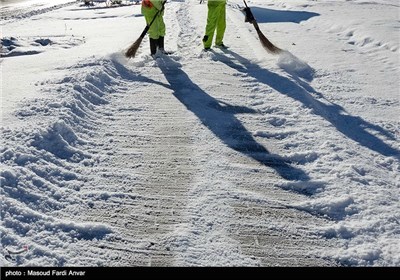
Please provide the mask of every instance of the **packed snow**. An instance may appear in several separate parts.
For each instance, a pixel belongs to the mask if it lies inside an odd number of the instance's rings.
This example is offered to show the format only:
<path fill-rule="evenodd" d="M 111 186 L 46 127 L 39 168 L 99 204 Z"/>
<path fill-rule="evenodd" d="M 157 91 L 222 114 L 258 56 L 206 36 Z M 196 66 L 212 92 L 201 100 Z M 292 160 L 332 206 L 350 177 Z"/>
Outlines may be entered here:
<path fill-rule="evenodd" d="M 283 51 L 277 55 L 268 53 L 262 46 L 253 26 L 244 20 L 242 0 L 228 0 L 227 11 L 226 50 L 215 48 L 208 52 L 201 50 L 208 6 L 196 0 L 167 1 L 164 18 L 167 26 L 166 48 L 174 54 L 150 57 L 148 37 L 144 38 L 136 58 L 126 59 L 123 52 L 139 37 L 146 25 L 139 6 L 130 1 L 114 4 L 94 0 L 92 5 L 84 5 L 83 1 L 53 0 L 1 1 L 1 135 L 0 158 L 1 209 L 1 266 L 400 266 L 400 170 L 399 119 L 400 37 L 399 4 L 397 0 L 337 0 L 333 1 L 295 0 L 287 1 L 247 0 L 264 35 Z"/>

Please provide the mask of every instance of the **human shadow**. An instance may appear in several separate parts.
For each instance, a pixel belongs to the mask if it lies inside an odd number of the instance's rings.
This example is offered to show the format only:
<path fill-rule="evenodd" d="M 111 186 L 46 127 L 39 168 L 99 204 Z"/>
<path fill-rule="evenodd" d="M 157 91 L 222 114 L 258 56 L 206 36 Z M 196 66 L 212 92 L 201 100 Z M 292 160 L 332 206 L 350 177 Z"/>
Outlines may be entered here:
<path fill-rule="evenodd" d="M 136 81 L 141 82 L 148 83 L 153 85 L 156 84 L 163 87 L 170 88 L 168 84 L 149 78 L 141 74 L 140 71 L 135 72 L 127 68 L 120 62 L 115 59 L 112 59 L 112 62 L 117 72 L 115 73 L 110 72 L 109 74 L 115 76 L 113 77 L 118 77 L 128 81 Z"/>
<path fill-rule="evenodd" d="M 395 140 L 395 136 L 381 127 L 366 121 L 360 117 L 348 114 L 344 108 L 323 98 L 322 94 L 313 89 L 310 85 L 303 82 L 297 77 L 293 78 L 299 82 L 297 83 L 288 78 L 262 68 L 236 53 L 230 50 L 224 50 L 224 54 L 214 52 L 216 59 L 224 63 L 228 66 L 253 77 L 260 82 L 269 86 L 279 92 L 291 98 L 300 102 L 305 106 L 313 110 L 313 113 L 320 116 L 333 125 L 340 132 L 347 137 L 367 148 L 371 150 L 379 153 L 385 156 L 391 156 L 400 157 L 400 151 L 392 147 L 369 131 L 374 131 L 391 140 Z M 227 57 L 228 54 L 233 57 Z M 318 96 L 317 100 L 314 96 Z M 235 59 L 238 63 L 234 62 Z"/>
<path fill-rule="evenodd" d="M 271 23 L 284 22 L 299 23 L 307 20 L 311 18 L 316 16 L 320 16 L 320 14 L 312 12 L 300 11 L 289 11 L 275 10 L 266 8 L 256 7 L 250 7 L 253 14 L 258 23 Z"/>
<path fill-rule="evenodd" d="M 271 154 L 266 148 L 255 140 L 252 135 L 237 118 L 234 114 L 253 114 L 258 113 L 254 110 L 243 106 L 234 106 L 216 99 L 208 94 L 191 80 L 189 76 L 182 70 L 180 64 L 167 57 L 156 59 L 159 66 L 174 93 L 174 96 L 189 110 L 194 113 L 201 122 L 216 136 L 226 145 L 230 148 L 256 160 L 260 163 L 273 169 L 283 178 L 289 180 L 309 180 L 309 176 L 302 170 L 293 166 L 286 160 L 276 155 Z"/>

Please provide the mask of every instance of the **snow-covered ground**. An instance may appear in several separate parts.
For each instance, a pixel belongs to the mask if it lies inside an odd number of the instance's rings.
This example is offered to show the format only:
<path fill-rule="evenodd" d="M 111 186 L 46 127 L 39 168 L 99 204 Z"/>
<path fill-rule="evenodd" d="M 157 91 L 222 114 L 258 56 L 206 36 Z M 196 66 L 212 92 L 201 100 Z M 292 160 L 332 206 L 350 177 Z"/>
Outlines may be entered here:
<path fill-rule="evenodd" d="M 228 0 L 225 43 L 230 49 L 203 52 L 201 44 L 208 6 L 197 1 L 171 1 L 166 4 L 165 19 L 167 28 L 166 47 L 174 55 L 151 58 L 146 36 L 136 58 L 128 60 L 122 54 L 145 28 L 139 5 L 127 2 L 109 7 L 101 3 L 86 7 L 80 1 L 44 1 L 38 6 L 1 2 L 1 135 L 0 158 L 1 209 L 1 266 L 367 266 L 400 266 L 399 119 L 400 37 L 399 4 L 397 0 L 342 0 L 328 1 L 294 0 L 286 1 L 252 0 L 248 2 L 264 34 L 285 52 L 274 56 L 264 50 L 252 25 L 244 22 L 241 0 Z"/>

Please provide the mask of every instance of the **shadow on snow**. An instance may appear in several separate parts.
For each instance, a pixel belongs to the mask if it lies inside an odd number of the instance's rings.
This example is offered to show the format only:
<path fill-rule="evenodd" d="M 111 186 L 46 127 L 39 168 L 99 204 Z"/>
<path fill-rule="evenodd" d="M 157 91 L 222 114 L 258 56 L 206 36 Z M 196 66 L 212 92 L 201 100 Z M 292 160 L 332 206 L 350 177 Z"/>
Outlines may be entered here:
<path fill-rule="evenodd" d="M 299 11 L 290 11 L 274 10 L 265 8 L 255 7 L 250 7 L 253 14 L 258 23 L 269 23 L 286 22 L 299 23 L 307 20 L 313 17 L 321 15 L 313 12 Z"/>
<path fill-rule="evenodd" d="M 308 175 L 302 170 L 290 165 L 288 161 L 281 158 L 279 156 L 270 154 L 268 150 L 254 139 L 252 135 L 235 116 L 235 114 L 249 113 L 253 114 L 257 112 L 247 107 L 235 106 L 219 101 L 208 94 L 193 82 L 189 77 L 181 68 L 180 64 L 167 57 L 157 60 L 159 66 L 165 77 L 170 84 L 170 88 L 174 91 L 174 95 L 188 110 L 192 111 L 207 128 L 225 144 L 232 149 L 252 158 L 264 165 L 274 169 L 282 178 L 289 180 L 301 180 L 305 181 L 309 180 Z"/>
<path fill-rule="evenodd" d="M 343 107 L 323 99 L 322 94 L 317 92 L 308 84 L 295 77 L 294 78 L 299 84 L 286 77 L 277 74 L 262 68 L 236 53 L 226 49 L 223 54 L 215 53 L 217 59 L 224 63 L 228 66 L 240 72 L 246 73 L 259 81 L 269 86 L 279 92 L 286 95 L 291 98 L 300 102 L 305 106 L 313 110 L 314 113 L 320 116 L 332 124 L 336 129 L 347 137 L 367 148 L 371 150 L 379 153 L 385 156 L 394 156 L 399 158 L 400 152 L 383 141 L 368 131 L 374 131 L 392 140 L 396 140 L 393 135 L 381 127 L 366 121 L 360 117 L 349 115 Z M 315 99 L 310 93 L 315 93 L 319 98 Z M 237 60 L 240 64 L 233 62 L 233 60 Z M 226 55 L 232 56 L 234 58 L 227 57 Z"/>

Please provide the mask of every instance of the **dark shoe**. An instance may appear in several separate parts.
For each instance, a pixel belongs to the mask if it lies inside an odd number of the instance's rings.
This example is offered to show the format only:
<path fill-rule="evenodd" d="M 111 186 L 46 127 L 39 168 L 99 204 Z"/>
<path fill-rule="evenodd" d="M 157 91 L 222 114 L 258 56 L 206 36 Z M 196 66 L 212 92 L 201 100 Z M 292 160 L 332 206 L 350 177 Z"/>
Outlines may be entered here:
<path fill-rule="evenodd" d="M 150 47 L 151 55 L 155 55 L 157 50 L 158 43 L 158 39 L 154 39 L 150 38 Z"/>
<path fill-rule="evenodd" d="M 204 51 L 210 51 L 212 49 L 210 47 L 206 47 L 205 46 Z"/>
<path fill-rule="evenodd" d="M 216 45 L 216 47 L 223 49 L 227 49 L 228 47 L 222 43 L 223 44 Z"/>

